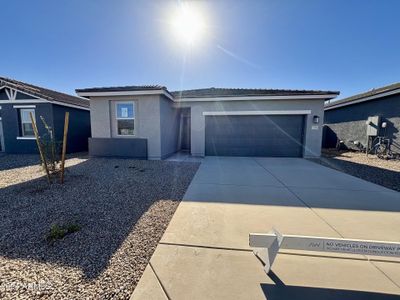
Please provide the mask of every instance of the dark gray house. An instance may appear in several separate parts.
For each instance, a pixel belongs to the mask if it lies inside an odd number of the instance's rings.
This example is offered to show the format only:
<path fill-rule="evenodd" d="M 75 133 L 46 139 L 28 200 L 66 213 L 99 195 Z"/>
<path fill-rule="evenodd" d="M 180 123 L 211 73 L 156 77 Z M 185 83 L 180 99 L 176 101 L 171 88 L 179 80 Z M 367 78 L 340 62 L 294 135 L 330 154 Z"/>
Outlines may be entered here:
<path fill-rule="evenodd" d="M 40 121 L 40 116 L 43 116 L 49 126 L 54 128 L 56 140 L 62 140 L 65 112 L 69 111 L 70 117 L 67 150 L 68 153 L 73 152 L 86 151 L 90 132 L 90 112 L 88 100 L 47 89 L 11 79 L 0 77 L 0 151 L 8 153 L 37 153 L 37 148 L 31 121 L 30 116 L 31 111 L 35 117 L 39 133 L 45 132 L 44 124 Z"/>
<path fill-rule="evenodd" d="M 323 148 L 331 148 L 335 147 L 337 140 L 343 141 L 344 145 L 350 149 L 356 149 L 355 140 L 362 144 L 361 145 L 365 147 L 368 141 L 367 132 L 368 125 L 367 124 L 368 119 L 373 120 L 372 128 L 374 132 L 370 138 L 371 141 L 377 135 L 389 137 L 392 142 L 392 151 L 400 154 L 400 83 L 396 83 L 390 85 L 375 89 L 340 100 L 325 104 L 325 120 L 323 144 Z M 386 123 L 386 128 L 381 127 L 383 123 Z"/>

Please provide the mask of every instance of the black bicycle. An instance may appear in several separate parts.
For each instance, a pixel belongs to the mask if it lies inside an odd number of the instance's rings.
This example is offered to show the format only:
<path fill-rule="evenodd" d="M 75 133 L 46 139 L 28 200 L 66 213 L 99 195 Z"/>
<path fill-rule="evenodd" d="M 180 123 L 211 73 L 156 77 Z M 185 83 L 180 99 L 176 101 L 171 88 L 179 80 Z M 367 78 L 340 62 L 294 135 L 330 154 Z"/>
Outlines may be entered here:
<path fill-rule="evenodd" d="M 379 136 L 375 138 L 374 142 L 375 142 L 371 150 L 378 158 L 383 159 L 391 159 L 395 158 L 393 153 L 391 150 L 391 140 L 388 138 L 381 136 Z"/>

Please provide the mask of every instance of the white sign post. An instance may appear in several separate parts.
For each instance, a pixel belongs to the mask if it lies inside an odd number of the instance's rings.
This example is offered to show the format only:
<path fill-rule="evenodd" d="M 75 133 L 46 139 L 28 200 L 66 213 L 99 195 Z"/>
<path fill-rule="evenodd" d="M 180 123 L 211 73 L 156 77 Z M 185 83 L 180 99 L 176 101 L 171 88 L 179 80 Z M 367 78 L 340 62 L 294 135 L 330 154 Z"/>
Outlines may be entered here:
<path fill-rule="evenodd" d="M 356 254 L 392 257 L 400 257 L 400 243 L 396 242 L 391 242 L 364 240 L 319 237 L 292 235 L 281 235 L 278 231 L 274 230 L 270 233 L 265 234 L 257 233 L 250 233 L 249 238 L 249 244 L 253 249 L 254 254 L 265 263 L 264 269 L 267 274 L 271 268 L 279 249 L 286 249 L 325 252 L 330 252 Z"/>

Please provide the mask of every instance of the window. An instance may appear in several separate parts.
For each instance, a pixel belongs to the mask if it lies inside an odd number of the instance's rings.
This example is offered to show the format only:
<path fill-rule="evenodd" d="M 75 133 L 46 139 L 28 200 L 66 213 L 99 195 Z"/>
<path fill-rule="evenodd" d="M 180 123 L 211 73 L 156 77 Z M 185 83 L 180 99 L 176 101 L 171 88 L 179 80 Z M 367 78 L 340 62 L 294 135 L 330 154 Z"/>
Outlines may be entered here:
<path fill-rule="evenodd" d="M 133 102 L 125 102 L 123 103 L 119 102 L 121 103 L 116 103 L 116 109 L 117 131 L 117 135 L 126 136 L 130 136 L 134 135 L 134 121 L 135 117 L 134 104 Z"/>
<path fill-rule="evenodd" d="M 32 113 L 34 120 L 35 118 L 35 110 L 33 109 L 20 109 L 20 115 L 21 131 L 21 135 L 24 137 L 33 137 L 34 135 L 34 133 L 32 123 L 30 116 L 30 113 Z"/>

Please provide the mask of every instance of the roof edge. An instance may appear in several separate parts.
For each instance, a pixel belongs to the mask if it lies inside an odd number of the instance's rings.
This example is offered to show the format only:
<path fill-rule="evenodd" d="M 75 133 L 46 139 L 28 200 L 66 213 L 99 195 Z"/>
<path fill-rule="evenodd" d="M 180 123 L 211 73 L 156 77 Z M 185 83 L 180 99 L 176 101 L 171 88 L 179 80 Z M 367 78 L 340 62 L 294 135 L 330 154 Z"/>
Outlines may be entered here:
<path fill-rule="evenodd" d="M 77 94 L 82 97 L 121 96 L 130 96 L 147 95 L 162 94 L 176 102 L 195 101 L 214 101 L 241 100 L 247 98 L 264 100 L 275 99 L 323 99 L 328 100 L 334 98 L 341 93 L 337 91 L 307 90 L 275 89 L 259 89 L 251 88 L 247 89 L 239 88 L 210 88 L 176 91 L 170 92 L 165 86 L 157 85 L 147 85 L 145 86 L 132 86 L 85 88 L 75 90 Z M 211 93 L 203 95 L 185 95 L 185 92 L 198 91 L 202 91 L 203 90 L 216 90 L 215 94 Z M 232 93 L 224 94 L 219 94 L 217 90 L 230 90 Z M 243 93 L 243 91 L 250 91 L 247 93 Z"/>
<path fill-rule="evenodd" d="M 5 87 L 19 91 L 23 93 L 39 99 L 42 99 L 54 104 L 82 109 L 86 110 L 90 109 L 90 103 L 88 99 L 65 93 L 38 86 L 20 81 L 13 79 L 5 77 L 0 77 L 0 87 Z"/>
<path fill-rule="evenodd" d="M 81 97 L 96 97 L 117 96 L 138 96 L 143 95 L 141 96 L 150 95 L 163 95 L 170 99 L 170 100 L 174 100 L 174 97 L 170 94 L 168 90 L 164 89 L 152 89 L 150 90 L 145 90 L 123 91 L 86 91 L 76 90 L 77 95 Z"/>
<path fill-rule="evenodd" d="M 238 100 L 236 101 L 245 100 L 327 100 L 335 98 L 337 94 L 303 94 L 301 95 L 257 95 L 239 96 L 241 95 L 235 96 L 226 96 L 204 97 L 189 97 L 175 98 L 175 102 L 195 102 L 218 101 L 233 101 Z"/>
<path fill-rule="evenodd" d="M 338 108 L 364 102 L 381 98 L 393 95 L 400 94 L 400 82 L 381 87 L 382 88 L 373 89 L 369 91 L 361 93 L 342 99 L 335 101 L 331 103 L 325 104 L 325 110 L 335 109 Z"/>

